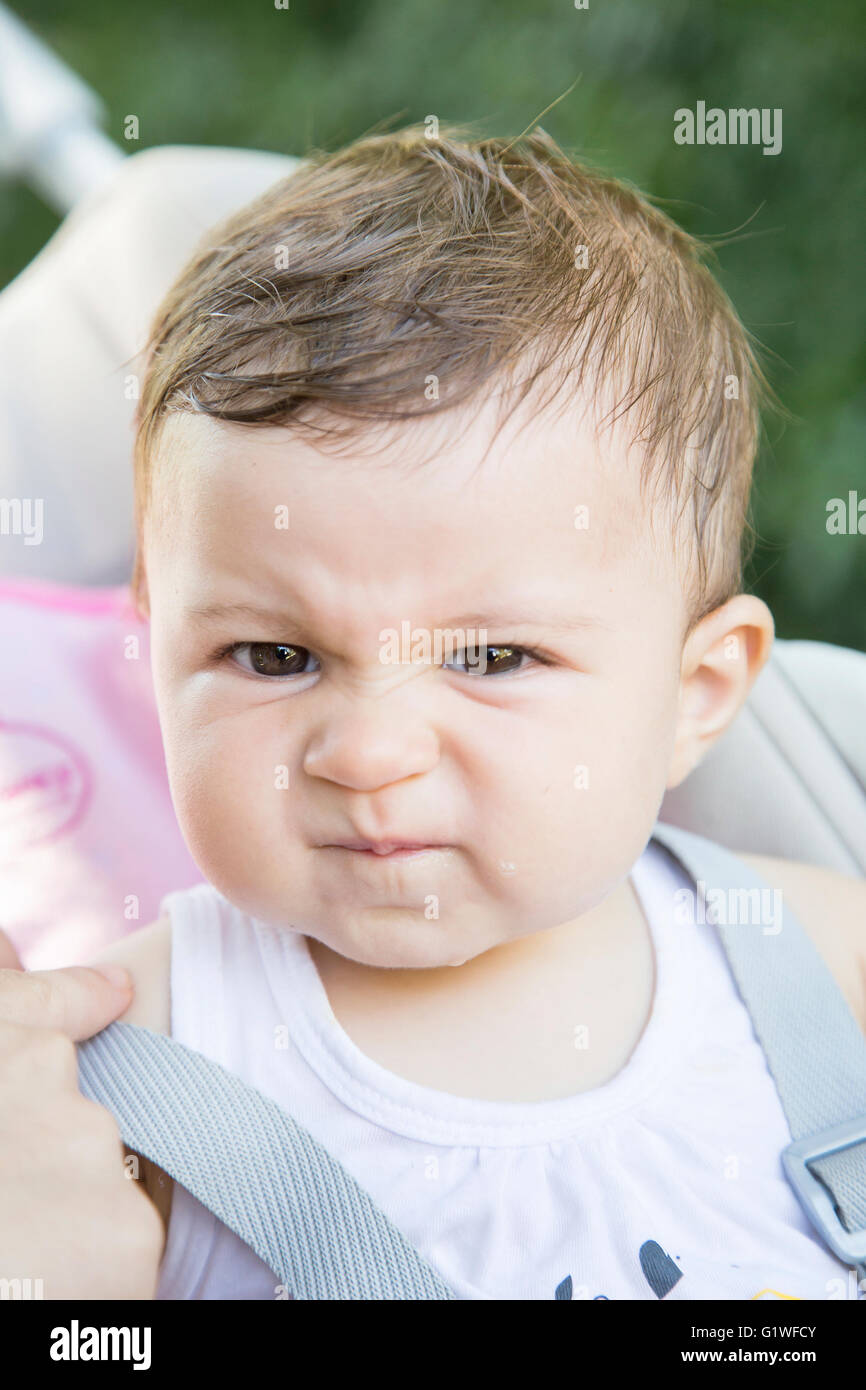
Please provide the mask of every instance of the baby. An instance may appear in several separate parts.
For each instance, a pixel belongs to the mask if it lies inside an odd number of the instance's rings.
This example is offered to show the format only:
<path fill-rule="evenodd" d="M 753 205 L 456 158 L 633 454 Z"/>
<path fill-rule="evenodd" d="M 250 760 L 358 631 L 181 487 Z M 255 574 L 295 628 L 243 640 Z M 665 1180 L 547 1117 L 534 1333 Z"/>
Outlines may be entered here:
<path fill-rule="evenodd" d="M 681 782 L 734 720 L 771 649 L 774 623 L 764 602 L 742 592 L 741 549 L 764 382 L 744 328 L 702 261 L 700 246 L 634 189 L 569 160 L 541 130 L 515 143 L 409 130 L 365 138 L 332 156 L 317 156 L 212 232 L 165 298 L 153 327 L 138 419 L 136 600 L 151 624 L 153 676 L 173 801 L 185 839 L 207 883 L 165 899 L 162 918 L 96 957 L 128 966 L 137 992 L 123 1019 L 172 1036 L 238 1074 L 291 1113 L 339 1160 L 462 1299 L 824 1297 L 848 1272 L 807 1221 L 778 1161 L 792 1134 L 713 925 L 682 925 L 674 908 L 695 882 L 652 835 L 665 790 Z M 145 1161 L 142 1178 L 167 1227 L 158 1298 L 275 1298 L 274 1272 L 187 1192 Z M 808 866 L 744 855 L 801 919 L 865 1030 L 864 885 Z"/>

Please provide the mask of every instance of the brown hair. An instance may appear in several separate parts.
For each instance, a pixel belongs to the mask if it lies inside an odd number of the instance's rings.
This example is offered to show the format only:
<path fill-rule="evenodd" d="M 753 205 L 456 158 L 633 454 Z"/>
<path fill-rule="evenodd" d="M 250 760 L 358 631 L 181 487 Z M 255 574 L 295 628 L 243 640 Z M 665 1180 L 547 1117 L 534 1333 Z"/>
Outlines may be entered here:
<path fill-rule="evenodd" d="M 467 402 L 490 382 L 514 382 L 518 367 L 531 367 L 517 382 L 519 400 L 542 378 L 553 392 L 577 386 L 588 369 L 596 383 L 617 388 L 601 426 L 627 417 L 633 438 L 644 450 L 643 482 L 651 479 L 678 508 L 690 507 L 698 566 L 692 594 L 693 622 L 739 591 L 742 584 L 742 547 L 761 403 L 771 398 L 748 333 L 705 264 L 710 245 L 688 235 L 634 187 L 572 159 L 540 128 L 517 140 L 471 138 L 452 125 L 431 138 L 420 126 L 364 137 L 335 153 L 314 152 L 292 173 L 210 232 L 160 304 L 149 337 L 135 444 L 138 549 L 132 588 L 139 599 L 143 582 L 142 525 L 149 499 L 151 463 L 161 423 L 171 411 L 201 411 L 227 421 L 341 433 L 359 431 L 362 421 L 407 419 Z M 435 378 L 440 396 L 424 387 Z"/>

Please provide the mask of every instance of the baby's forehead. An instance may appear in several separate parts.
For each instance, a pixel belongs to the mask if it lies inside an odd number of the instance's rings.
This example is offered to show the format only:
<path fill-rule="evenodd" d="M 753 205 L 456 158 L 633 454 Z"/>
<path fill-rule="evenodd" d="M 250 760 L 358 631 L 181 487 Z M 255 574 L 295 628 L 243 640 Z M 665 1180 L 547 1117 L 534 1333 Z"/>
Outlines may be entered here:
<path fill-rule="evenodd" d="M 405 607 L 450 605 L 468 590 L 556 597 L 560 609 L 573 602 L 576 610 L 603 591 L 607 605 L 651 582 L 671 583 L 671 537 L 653 534 L 640 484 L 639 463 L 616 432 L 598 433 L 587 411 L 521 412 L 504 419 L 488 401 L 474 409 L 455 410 L 410 421 L 390 421 L 325 437 L 286 426 L 245 426 L 182 412 L 167 419 L 155 471 L 165 470 L 157 523 L 149 529 L 156 545 L 175 540 L 167 554 L 191 585 L 243 578 L 262 588 L 297 590 L 302 576 L 306 594 L 319 595 L 322 608 L 335 607 L 350 590 L 364 593 L 371 613 L 401 599 Z"/>
<path fill-rule="evenodd" d="M 503 512 L 529 504 L 533 514 L 547 512 L 551 527 L 558 527 L 578 510 L 584 518 L 591 500 L 608 529 L 616 531 L 620 522 L 645 518 L 648 505 L 641 484 L 640 458 L 621 430 L 600 431 L 584 408 L 554 411 L 524 407 L 504 416 L 493 401 L 483 400 L 472 405 L 404 420 L 332 421 L 245 426 L 186 411 L 172 413 L 164 423 L 153 462 L 154 487 L 161 486 L 173 505 L 184 498 L 241 505 L 253 495 L 292 492 L 297 499 L 329 495 L 339 515 L 346 517 L 335 488 L 352 488 L 352 477 L 358 478 L 373 498 L 392 500 L 395 506 L 410 504 L 414 498 L 458 512 Z"/>

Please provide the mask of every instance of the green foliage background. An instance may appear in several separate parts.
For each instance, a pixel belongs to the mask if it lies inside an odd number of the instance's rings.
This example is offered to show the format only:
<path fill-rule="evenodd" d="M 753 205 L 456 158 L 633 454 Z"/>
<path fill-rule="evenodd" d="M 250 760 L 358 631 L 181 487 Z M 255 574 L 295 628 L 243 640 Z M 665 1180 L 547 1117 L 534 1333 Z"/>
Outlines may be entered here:
<path fill-rule="evenodd" d="M 278 11 L 271 0 L 149 0 L 145 5 L 119 6 L 112 0 L 13 0 L 16 11 L 103 96 L 108 112 L 107 131 L 121 143 L 126 114 L 140 117 L 140 147 L 163 144 L 215 144 L 300 153 L 311 144 L 334 148 L 389 118 L 473 121 L 490 134 L 518 134 L 580 77 L 575 88 L 541 122 L 564 145 L 646 188 L 691 232 L 712 236 L 741 231 L 720 253 L 720 278 L 748 327 L 767 348 L 770 379 L 795 422 L 768 419 L 752 505 L 759 541 L 748 575 L 750 586 L 773 607 L 780 636 L 822 640 L 866 649 L 866 535 L 827 535 L 826 503 L 853 490 L 866 497 L 863 306 L 866 107 L 866 8 L 854 0 L 591 0 L 586 11 L 567 0 L 296 0 Z M 710 106 L 783 108 L 783 150 L 765 157 L 760 146 L 675 146 L 672 113 L 700 100 Z M 0 285 L 24 266 L 53 232 L 57 220 L 32 194 L 19 186 L 0 189 Z"/>

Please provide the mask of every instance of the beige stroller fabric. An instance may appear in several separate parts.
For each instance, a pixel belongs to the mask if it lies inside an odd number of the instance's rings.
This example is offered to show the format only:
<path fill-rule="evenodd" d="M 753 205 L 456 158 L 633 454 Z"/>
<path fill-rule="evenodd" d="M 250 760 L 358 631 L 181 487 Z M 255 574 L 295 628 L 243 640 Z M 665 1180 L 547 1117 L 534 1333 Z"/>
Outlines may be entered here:
<path fill-rule="evenodd" d="M 143 151 L 120 164 L 116 177 L 102 191 L 78 204 L 34 261 L 0 295 L 0 497 L 44 498 L 45 544 L 0 546 L 0 576 L 13 574 L 77 584 L 121 583 L 128 577 L 133 549 L 131 451 L 136 382 L 149 321 L 158 303 L 207 228 L 291 171 L 297 161 L 271 154 L 218 148 L 172 147 Z M 53 530 L 52 518 L 63 518 Z"/>

